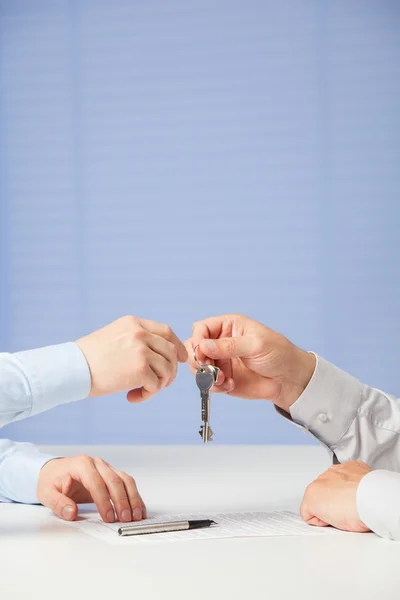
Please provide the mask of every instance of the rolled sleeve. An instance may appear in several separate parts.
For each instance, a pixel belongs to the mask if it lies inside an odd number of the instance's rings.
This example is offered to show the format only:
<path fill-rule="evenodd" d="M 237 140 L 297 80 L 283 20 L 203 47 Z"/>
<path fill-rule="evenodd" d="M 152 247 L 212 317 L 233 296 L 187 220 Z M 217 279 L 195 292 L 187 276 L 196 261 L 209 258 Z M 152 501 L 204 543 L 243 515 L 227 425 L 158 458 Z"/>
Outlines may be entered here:
<path fill-rule="evenodd" d="M 370 472 L 361 479 L 357 491 L 357 508 L 360 519 L 365 525 L 378 535 L 382 537 L 395 540 L 400 541 L 400 474 L 385 470 L 376 470 Z"/>

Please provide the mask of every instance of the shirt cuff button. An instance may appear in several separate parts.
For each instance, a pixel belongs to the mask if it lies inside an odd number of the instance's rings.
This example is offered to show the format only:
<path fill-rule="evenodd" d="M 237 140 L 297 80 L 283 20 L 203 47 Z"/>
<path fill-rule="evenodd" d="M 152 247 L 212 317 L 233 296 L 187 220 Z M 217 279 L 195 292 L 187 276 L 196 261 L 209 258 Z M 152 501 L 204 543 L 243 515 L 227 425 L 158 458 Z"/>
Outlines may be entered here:
<path fill-rule="evenodd" d="M 328 415 L 325 413 L 320 413 L 318 416 L 318 420 L 319 418 L 320 422 L 325 423 L 328 421 Z"/>

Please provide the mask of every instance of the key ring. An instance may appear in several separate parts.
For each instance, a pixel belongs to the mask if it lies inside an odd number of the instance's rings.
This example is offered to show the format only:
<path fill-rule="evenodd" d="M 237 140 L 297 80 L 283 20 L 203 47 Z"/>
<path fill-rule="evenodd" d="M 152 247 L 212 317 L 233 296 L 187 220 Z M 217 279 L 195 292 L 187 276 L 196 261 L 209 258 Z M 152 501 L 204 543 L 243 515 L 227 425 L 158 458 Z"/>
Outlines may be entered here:
<path fill-rule="evenodd" d="M 194 359 L 196 363 L 197 363 L 200 368 L 203 367 L 207 366 L 209 365 L 203 364 L 202 364 L 198 361 L 196 353 L 197 349 L 199 346 L 199 344 L 195 346 L 194 351 Z"/>

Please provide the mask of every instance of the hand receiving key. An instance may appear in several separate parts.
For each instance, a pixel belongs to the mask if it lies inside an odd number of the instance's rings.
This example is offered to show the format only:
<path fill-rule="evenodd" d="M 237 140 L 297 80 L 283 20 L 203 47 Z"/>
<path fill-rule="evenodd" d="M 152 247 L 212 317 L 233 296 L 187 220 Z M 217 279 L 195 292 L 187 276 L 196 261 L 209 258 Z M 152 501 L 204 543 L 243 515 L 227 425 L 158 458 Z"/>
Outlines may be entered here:
<path fill-rule="evenodd" d="M 211 389 L 218 379 L 220 368 L 210 365 L 199 365 L 196 375 L 196 383 L 200 391 L 201 399 L 201 416 L 203 423 L 200 429 L 199 433 L 205 443 L 212 441 L 213 436 L 213 432 L 209 424 L 210 414 L 210 391 Z M 198 362 L 196 356 L 196 348 L 194 353 L 196 362 Z"/>

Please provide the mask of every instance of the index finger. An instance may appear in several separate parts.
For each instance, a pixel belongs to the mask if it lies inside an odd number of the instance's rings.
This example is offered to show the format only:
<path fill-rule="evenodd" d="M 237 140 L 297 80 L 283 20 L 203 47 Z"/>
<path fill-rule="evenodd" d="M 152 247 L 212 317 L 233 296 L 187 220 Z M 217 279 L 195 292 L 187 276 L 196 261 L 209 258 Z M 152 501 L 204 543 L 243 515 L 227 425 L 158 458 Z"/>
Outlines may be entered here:
<path fill-rule="evenodd" d="M 305 499 L 303 499 L 300 509 L 300 515 L 303 521 L 310 525 L 321 527 L 325 527 L 329 526 L 329 524 L 315 515 L 310 509 Z"/>
<path fill-rule="evenodd" d="M 195 323 L 193 326 L 193 331 L 191 340 L 194 348 L 198 346 L 196 354 L 197 359 L 202 363 L 209 363 L 210 359 L 201 349 L 200 343 L 206 339 L 218 339 L 232 336 L 235 322 L 239 316 L 226 314 L 216 317 L 211 317 Z M 232 363 L 231 359 L 220 359 L 222 360 L 210 361 L 222 370 L 226 378 L 232 378 Z M 220 381 L 217 383 L 221 384 L 224 382 Z"/>
<path fill-rule="evenodd" d="M 192 346 L 192 340 L 191 338 L 185 341 L 185 346 L 188 353 L 188 357 L 189 367 L 193 375 L 197 375 L 196 374 L 199 368 L 199 363 L 195 358 L 194 354 L 194 350 Z M 215 362 L 209 359 L 201 352 L 197 348 L 196 354 L 196 358 L 201 362 L 206 362 L 211 363 Z M 215 385 L 217 387 L 223 384 L 225 380 L 225 374 L 222 368 L 217 364 L 221 370 L 220 370 L 217 381 Z"/>
<path fill-rule="evenodd" d="M 115 522 L 115 513 L 110 501 L 110 494 L 103 479 L 95 467 L 93 461 L 91 460 L 81 464 L 79 467 L 77 475 L 82 484 L 90 494 L 104 522 Z"/>
<path fill-rule="evenodd" d="M 186 349 L 184 345 L 180 339 L 176 335 L 171 328 L 167 325 L 153 321 L 144 319 L 139 319 L 140 323 L 144 329 L 166 339 L 171 342 L 176 346 L 177 350 L 178 361 L 183 363 L 187 361 L 188 357 Z"/>
<path fill-rule="evenodd" d="M 225 318 L 225 315 L 220 315 L 222 316 L 211 317 L 198 321 L 193 324 L 192 331 L 192 338 L 193 348 L 197 345 L 204 339 L 216 339 L 220 336 L 223 326 Z"/>
<path fill-rule="evenodd" d="M 222 331 L 224 318 L 222 315 L 218 317 L 210 317 L 194 323 L 192 329 L 192 336 L 185 347 L 191 344 L 192 348 L 191 354 L 189 351 L 189 360 L 193 364 L 197 364 L 194 355 L 194 349 L 197 348 L 196 353 L 196 358 L 200 363 L 205 364 L 213 363 L 201 350 L 199 347 L 201 341 L 205 339 L 218 339 Z"/>

